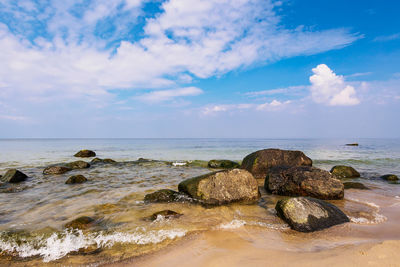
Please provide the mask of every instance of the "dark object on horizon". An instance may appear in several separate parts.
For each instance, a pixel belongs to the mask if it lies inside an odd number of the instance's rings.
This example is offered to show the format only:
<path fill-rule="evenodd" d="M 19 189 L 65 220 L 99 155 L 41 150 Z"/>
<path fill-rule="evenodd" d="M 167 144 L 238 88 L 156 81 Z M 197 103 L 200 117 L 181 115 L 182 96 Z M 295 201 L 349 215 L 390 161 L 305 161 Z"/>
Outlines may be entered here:
<path fill-rule="evenodd" d="M 298 166 L 312 166 L 312 160 L 308 157 L 301 151 L 297 151 L 274 149 L 264 149 L 252 153 L 246 156 L 243 160 L 241 167 L 252 173 L 255 178 L 264 180 L 269 171 L 270 168 L 278 166 L 287 166 L 291 167 Z"/>
<path fill-rule="evenodd" d="M 274 194 L 288 196 L 307 196 L 322 199 L 342 199 L 344 196 L 344 187 L 341 181 L 335 178 L 327 171 L 309 166 L 300 166 L 298 167 L 275 167 L 270 169 L 265 181 L 264 188 L 268 191 Z"/>
<path fill-rule="evenodd" d="M 387 174 L 380 177 L 380 178 L 385 180 L 388 181 L 398 181 L 399 179 L 396 175 L 392 174 Z"/>
<path fill-rule="evenodd" d="M 96 155 L 97 154 L 93 151 L 89 150 L 82 150 L 78 152 L 73 156 L 78 157 L 95 157 Z"/>
<path fill-rule="evenodd" d="M 28 176 L 20 171 L 15 169 L 9 169 L 4 175 L 1 179 L 2 182 L 13 183 L 17 183 L 22 182 L 26 180 Z"/>
<path fill-rule="evenodd" d="M 83 183 L 87 181 L 87 178 L 85 176 L 81 175 L 73 175 L 75 176 L 70 176 L 66 182 L 64 183 L 67 184 L 78 184 Z"/>
<path fill-rule="evenodd" d="M 51 166 L 47 167 L 43 170 L 43 174 L 47 174 L 45 175 L 52 174 L 62 174 L 72 170 L 71 168 L 65 166 L 59 165 L 54 165 L 56 166 Z"/>
<path fill-rule="evenodd" d="M 336 225 L 348 222 L 351 220 L 337 207 L 332 204 L 325 201 L 308 197 L 298 197 L 296 198 L 291 198 L 280 200 L 277 203 L 275 208 L 279 217 L 289 224 L 292 229 L 301 232 L 311 232 L 324 229 Z"/>
<path fill-rule="evenodd" d="M 341 165 L 337 165 L 333 167 L 332 168 L 330 171 L 334 177 L 339 179 L 346 178 L 355 178 L 360 177 L 360 173 L 353 168 L 354 167 Z"/>
<path fill-rule="evenodd" d="M 240 164 L 236 162 L 229 160 L 217 160 L 213 159 L 215 160 L 210 160 L 208 163 L 208 167 L 211 168 L 217 168 L 226 169 L 239 168 L 240 166 Z"/>
<path fill-rule="evenodd" d="M 359 144 L 357 143 L 348 143 L 350 144 L 346 144 L 346 146 L 359 146 Z"/>
<path fill-rule="evenodd" d="M 184 214 L 181 214 L 171 210 L 163 210 L 158 212 L 157 212 L 153 214 L 150 216 L 150 220 L 154 221 L 155 220 L 160 216 L 164 217 L 165 219 L 174 218 L 178 218 Z"/>
<path fill-rule="evenodd" d="M 347 189 L 354 189 L 365 190 L 369 190 L 371 189 L 367 187 L 363 184 L 358 182 L 344 182 L 343 185 L 344 183 L 344 188 Z"/>

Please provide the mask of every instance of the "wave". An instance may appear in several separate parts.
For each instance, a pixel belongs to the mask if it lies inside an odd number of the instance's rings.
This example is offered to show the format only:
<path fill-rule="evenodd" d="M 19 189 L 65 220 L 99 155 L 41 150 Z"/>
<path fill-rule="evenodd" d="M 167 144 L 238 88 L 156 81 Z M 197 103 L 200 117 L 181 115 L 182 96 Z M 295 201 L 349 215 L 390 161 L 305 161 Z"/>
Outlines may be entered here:
<path fill-rule="evenodd" d="M 159 243 L 167 239 L 173 239 L 182 237 L 186 235 L 187 231 L 182 229 L 164 230 L 157 230 L 145 231 L 145 229 L 141 229 L 133 233 L 124 233 L 120 232 L 110 233 L 106 233 L 102 232 L 98 233 L 85 234 L 79 230 L 66 230 L 61 233 L 54 233 L 45 240 L 42 235 L 30 240 L 6 240 L 0 239 L 0 250 L 10 253 L 15 253 L 24 258 L 24 257 L 41 256 L 44 262 L 49 262 L 63 257 L 72 252 L 77 251 L 82 248 L 86 248 L 95 244 L 98 248 L 105 247 L 111 247 L 116 243 L 129 243 L 141 245 Z"/>
<path fill-rule="evenodd" d="M 375 203 L 367 201 L 363 201 L 355 198 L 346 198 L 346 200 L 366 205 L 374 209 L 374 210 L 371 215 L 372 215 L 373 219 L 368 219 L 364 217 L 355 217 L 349 216 L 350 221 L 357 224 L 378 224 L 383 222 L 387 220 L 387 217 L 379 213 L 380 209 L 380 206 Z"/>

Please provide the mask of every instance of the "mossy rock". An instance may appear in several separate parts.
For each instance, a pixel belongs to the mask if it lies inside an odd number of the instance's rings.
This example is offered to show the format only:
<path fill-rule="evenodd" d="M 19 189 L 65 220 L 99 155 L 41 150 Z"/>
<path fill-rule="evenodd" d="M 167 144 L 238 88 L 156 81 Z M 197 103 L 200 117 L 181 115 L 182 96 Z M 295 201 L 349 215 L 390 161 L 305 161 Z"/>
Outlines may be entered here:
<path fill-rule="evenodd" d="M 160 216 L 164 217 L 166 219 L 174 218 L 178 218 L 184 214 L 181 214 L 171 210 L 164 210 L 157 212 L 153 214 L 148 218 L 153 221 L 157 219 Z"/>
<path fill-rule="evenodd" d="M 87 162 L 80 160 L 79 161 L 75 161 L 65 164 L 66 167 L 73 169 L 83 169 L 91 167 L 89 166 L 91 165 Z"/>
<path fill-rule="evenodd" d="M 51 166 L 47 167 L 43 170 L 43 174 L 49 175 L 62 174 L 72 170 L 72 169 L 66 166 L 61 165 L 57 165 L 55 166 Z"/>
<path fill-rule="evenodd" d="M 87 178 L 85 176 L 81 175 L 72 175 L 74 176 L 70 176 L 65 183 L 66 184 L 79 184 L 83 183 L 87 181 Z"/>
<path fill-rule="evenodd" d="M 16 169 L 10 169 L 3 175 L 5 176 L 1 177 L 1 181 L 7 183 L 19 183 L 25 181 L 28 177 L 27 175 Z"/>
<path fill-rule="evenodd" d="M 352 167 L 351 166 L 337 165 L 338 166 L 334 166 L 330 171 L 332 174 L 334 176 L 339 179 L 346 178 L 355 178 L 360 177 L 360 173 L 358 172 Z"/>
<path fill-rule="evenodd" d="M 217 160 L 213 159 L 215 160 L 210 160 L 207 165 L 208 165 L 209 168 L 215 168 L 226 169 L 239 168 L 240 166 L 240 164 L 236 162 L 229 160 Z"/>
<path fill-rule="evenodd" d="M 83 150 L 82 150 L 78 152 L 73 156 L 78 157 L 95 157 L 96 155 L 96 153 L 95 152 L 91 150 L 85 150 L 87 149 Z"/>
<path fill-rule="evenodd" d="M 367 187 L 363 184 L 358 182 L 344 182 L 343 185 L 344 183 L 344 188 L 347 189 L 355 189 L 364 190 L 368 190 L 371 189 Z"/>
<path fill-rule="evenodd" d="M 70 228 L 82 230 L 89 228 L 95 223 L 95 219 L 92 218 L 87 216 L 82 216 L 78 218 L 71 221 L 63 226 L 66 228 Z"/>
<path fill-rule="evenodd" d="M 394 182 L 392 181 L 397 181 L 399 180 L 398 176 L 397 176 L 393 174 L 388 174 L 381 176 L 381 179 L 385 179 L 383 180 Z"/>
<path fill-rule="evenodd" d="M 91 163 L 105 163 L 107 164 L 116 163 L 116 161 L 108 158 L 104 159 L 98 158 L 93 158 L 95 159 L 91 160 Z"/>
<path fill-rule="evenodd" d="M 160 202 L 158 203 L 179 202 L 183 202 L 187 201 L 188 202 L 192 202 L 193 200 L 185 194 L 183 193 L 168 189 L 162 189 L 155 192 L 145 195 L 144 200 L 144 201 L 149 202 L 155 203 Z"/>
<path fill-rule="evenodd" d="M 347 222 L 349 222 L 349 218 L 337 207 L 330 203 L 317 199 L 306 197 L 298 197 L 296 198 L 291 198 L 280 200 L 277 203 L 275 208 L 279 217 L 289 224 L 292 229 L 301 232 L 311 232 L 324 229 L 329 227 Z"/>

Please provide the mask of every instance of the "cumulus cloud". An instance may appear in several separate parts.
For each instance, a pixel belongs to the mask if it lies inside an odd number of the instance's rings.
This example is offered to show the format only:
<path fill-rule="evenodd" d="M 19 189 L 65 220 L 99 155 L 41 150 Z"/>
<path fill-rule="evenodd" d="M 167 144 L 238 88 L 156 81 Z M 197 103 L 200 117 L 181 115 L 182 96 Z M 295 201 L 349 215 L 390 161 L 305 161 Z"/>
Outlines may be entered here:
<path fill-rule="evenodd" d="M 315 102 L 325 104 L 332 106 L 345 106 L 356 105 L 360 103 L 360 100 L 356 96 L 356 92 L 354 87 L 345 82 L 343 76 L 337 75 L 325 64 L 321 64 L 316 67 L 312 69 L 314 75 L 310 76 L 311 87 L 310 88 L 312 98 Z"/>
<path fill-rule="evenodd" d="M 146 94 L 144 94 L 138 97 L 137 98 L 145 102 L 155 103 L 167 101 L 177 97 L 190 96 L 195 96 L 203 93 L 204 92 L 200 89 L 196 87 L 185 87 L 187 88 L 182 88 L 167 90 L 154 91 Z"/>

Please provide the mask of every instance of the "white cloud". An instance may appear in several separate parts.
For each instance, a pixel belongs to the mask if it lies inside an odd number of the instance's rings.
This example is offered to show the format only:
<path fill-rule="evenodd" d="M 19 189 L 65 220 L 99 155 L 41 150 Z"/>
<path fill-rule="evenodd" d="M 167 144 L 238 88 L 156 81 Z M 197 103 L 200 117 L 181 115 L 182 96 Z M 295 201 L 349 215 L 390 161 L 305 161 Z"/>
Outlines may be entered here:
<path fill-rule="evenodd" d="M 181 88 L 169 90 L 165 90 L 155 91 L 145 94 L 142 95 L 136 98 L 146 102 L 155 103 L 167 101 L 171 100 L 177 97 L 191 96 L 195 96 L 203 93 L 204 92 L 200 89 L 196 87 L 188 87 L 184 88 Z"/>
<path fill-rule="evenodd" d="M 395 34 L 383 36 L 379 36 L 374 39 L 375 42 L 383 42 L 395 40 L 400 39 L 400 33 L 395 33 Z"/>
<path fill-rule="evenodd" d="M 245 95 L 252 97 L 264 96 L 277 95 L 298 95 L 307 90 L 308 90 L 308 86 L 300 85 L 298 86 L 290 86 L 285 88 L 281 88 L 268 90 L 256 91 L 245 93 Z"/>
<path fill-rule="evenodd" d="M 267 102 L 262 104 L 248 103 L 236 104 L 214 105 L 203 107 L 201 111 L 201 114 L 206 115 L 214 115 L 218 113 L 231 111 L 235 111 L 248 110 L 250 109 L 258 111 L 275 111 L 280 109 L 286 105 L 291 103 L 291 101 L 286 101 L 282 102 L 275 99 L 270 102 Z"/>
<path fill-rule="evenodd" d="M 334 106 L 341 106 L 356 105 L 360 103 L 359 99 L 356 96 L 356 92 L 354 87 L 345 82 L 343 76 L 337 75 L 325 64 L 321 64 L 312 69 L 314 75 L 310 76 L 311 87 L 310 88 L 312 98 L 315 102 L 329 105 Z"/>

